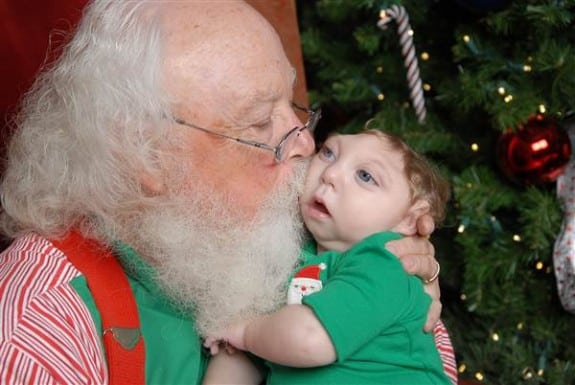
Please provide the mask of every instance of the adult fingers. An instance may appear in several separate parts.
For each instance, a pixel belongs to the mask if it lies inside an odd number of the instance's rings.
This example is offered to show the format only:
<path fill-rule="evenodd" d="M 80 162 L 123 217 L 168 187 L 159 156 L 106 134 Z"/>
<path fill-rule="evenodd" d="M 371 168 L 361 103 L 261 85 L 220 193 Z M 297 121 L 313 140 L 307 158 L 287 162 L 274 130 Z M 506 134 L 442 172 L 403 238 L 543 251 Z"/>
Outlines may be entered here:
<path fill-rule="evenodd" d="M 428 313 L 424 329 L 427 332 L 431 332 L 436 324 L 439 320 L 441 315 L 442 308 L 442 304 L 439 297 L 440 293 L 439 289 L 439 285 L 437 281 L 433 282 L 424 286 L 425 291 L 431 296 L 432 300 Z"/>
<path fill-rule="evenodd" d="M 418 235 L 422 236 L 427 237 L 432 234 L 435 228 L 435 224 L 433 218 L 429 215 L 424 215 L 418 219 L 416 224 L 417 228 Z"/>

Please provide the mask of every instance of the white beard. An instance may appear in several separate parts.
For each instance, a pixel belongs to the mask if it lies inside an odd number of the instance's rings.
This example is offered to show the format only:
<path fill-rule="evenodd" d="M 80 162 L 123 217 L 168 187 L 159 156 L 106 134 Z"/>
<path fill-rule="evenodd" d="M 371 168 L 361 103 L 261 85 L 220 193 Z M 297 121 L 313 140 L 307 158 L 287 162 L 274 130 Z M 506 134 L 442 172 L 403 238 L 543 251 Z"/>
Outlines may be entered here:
<path fill-rule="evenodd" d="M 214 335 L 234 321 L 254 317 L 275 309 L 285 303 L 287 280 L 299 257 L 304 233 L 297 202 L 308 164 L 302 163 L 291 182 L 273 192 L 258 212 L 256 219 L 247 224 L 245 219 L 237 218 L 233 203 L 211 191 L 204 191 L 195 187 L 191 197 L 170 198 L 170 204 L 150 210 L 135 221 L 134 230 L 127 241 L 148 260 L 153 260 L 157 270 L 159 284 L 182 311 L 193 311 L 198 331 L 203 336 Z"/>

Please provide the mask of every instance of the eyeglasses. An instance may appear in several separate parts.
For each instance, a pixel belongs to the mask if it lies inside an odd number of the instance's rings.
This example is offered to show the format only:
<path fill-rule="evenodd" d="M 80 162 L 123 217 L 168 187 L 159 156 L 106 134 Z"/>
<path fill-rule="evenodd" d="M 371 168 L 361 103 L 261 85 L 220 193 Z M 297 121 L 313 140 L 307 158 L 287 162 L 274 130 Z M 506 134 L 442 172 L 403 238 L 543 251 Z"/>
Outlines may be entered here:
<path fill-rule="evenodd" d="M 292 107 L 296 109 L 304 112 L 309 115 L 308 119 L 304 126 L 300 127 L 295 127 L 286 133 L 281 139 L 278 145 L 274 147 L 264 143 L 230 136 L 207 129 L 187 122 L 181 119 L 175 118 L 174 121 L 178 124 L 183 125 L 200 130 L 206 133 L 220 137 L 233 140 L 239 143 L 274 152 L 275 162 L 280 163 L 286 160 L 285 158 L 303 130 L 307 129 L 313 132 L 321 116 L 321 109 L 312 110 L 298 105 L 296 103 L 292 103 Z"/>

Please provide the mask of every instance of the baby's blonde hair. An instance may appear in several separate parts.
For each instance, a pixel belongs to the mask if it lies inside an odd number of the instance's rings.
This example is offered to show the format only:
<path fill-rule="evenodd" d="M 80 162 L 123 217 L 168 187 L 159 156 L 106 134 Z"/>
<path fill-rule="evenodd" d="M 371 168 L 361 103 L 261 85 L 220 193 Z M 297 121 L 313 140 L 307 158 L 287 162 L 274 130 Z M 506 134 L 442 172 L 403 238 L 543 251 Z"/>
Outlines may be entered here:
<path fill-rule="evenodd" d="M 384 141 L 402 154 L 404 162 L 404 171 L 407 177 L 411 193 L 412 202 L 423 200 L 428 202 L 430 206 L 430 213 L 436 225 L 440 224 L 445 218 L 445 214 L 446 204 L 450 196 L 450 187 L 448 182 L 441 174 L 436 166 L 431 163 L 424 157 L 416 152 L 407 145 L 402 139 L 395 135 L 383 132 L 377 129 L 365 129 L 357 134 L 367 134 L 376 136 Z"/>

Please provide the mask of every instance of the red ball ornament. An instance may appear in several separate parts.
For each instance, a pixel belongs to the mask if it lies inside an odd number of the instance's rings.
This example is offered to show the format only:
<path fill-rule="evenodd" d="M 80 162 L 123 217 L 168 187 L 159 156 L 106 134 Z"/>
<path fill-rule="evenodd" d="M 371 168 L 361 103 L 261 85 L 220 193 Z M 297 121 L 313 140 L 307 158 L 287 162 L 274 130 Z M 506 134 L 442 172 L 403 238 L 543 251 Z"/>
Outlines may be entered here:
<path fill-rule="evenodd" d="M 522 125 L 515 131 L 509 130 L 500 137 L 497 146 L 497 154 L 499 163 L 502 170 L 513 181 L 526 185 L 554 182 L 566 167 L 571 155 L 571 144 L 568 134 L 551 119 L 541 114 L 537 114 L 529 118 L 526 124 Z"/>

